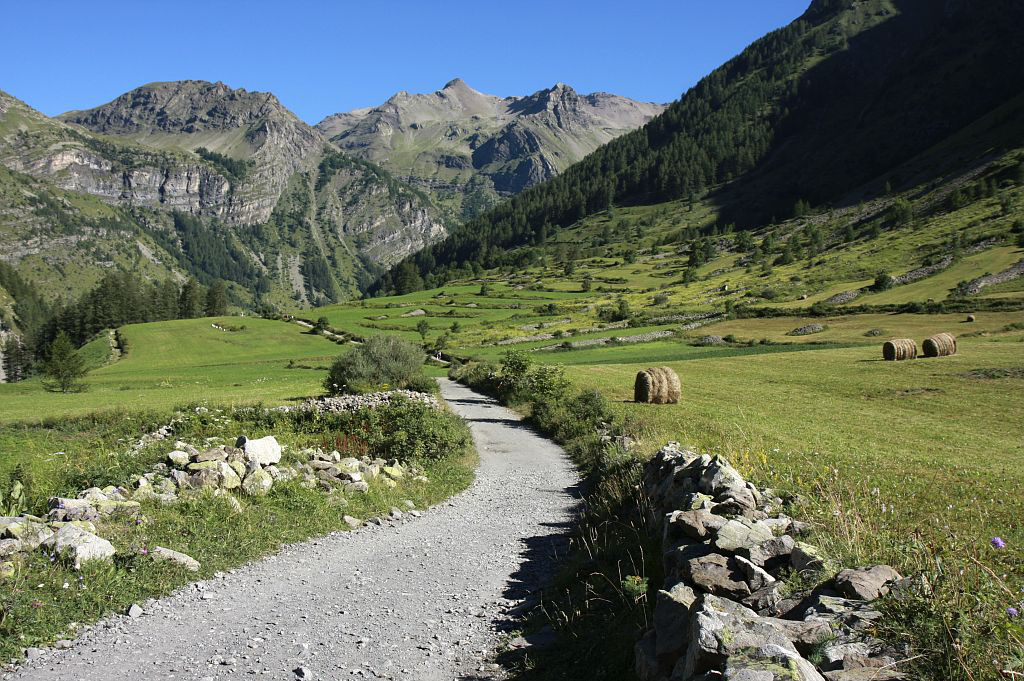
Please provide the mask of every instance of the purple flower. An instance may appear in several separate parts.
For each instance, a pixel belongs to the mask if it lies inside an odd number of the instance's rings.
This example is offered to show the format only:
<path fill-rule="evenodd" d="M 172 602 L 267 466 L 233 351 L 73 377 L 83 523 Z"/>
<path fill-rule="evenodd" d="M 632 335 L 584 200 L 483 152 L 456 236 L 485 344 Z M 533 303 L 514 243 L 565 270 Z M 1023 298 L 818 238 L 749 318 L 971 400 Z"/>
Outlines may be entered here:
<path fill-rule="evenodd" d="M 143 548 L 141 549 L 140 550 L 140 554 L 143 555 L 148 555 L 148 549 L 144 548 Z"/>
<path fill-rule="evenodd" d="M 990 543 L 994 548 L 998 549 L 1002 549 L 1006 547 L 1006 542 L 1001 538 L 997 536 L 992 539 Z"/>
<path fill-rule="evenodd" d="M 1012 618 L 1018 617 L 1020 613 L 1017 608 L 1013 607 L 1009 607 L 1006 611 L 1008 616 Z"/>

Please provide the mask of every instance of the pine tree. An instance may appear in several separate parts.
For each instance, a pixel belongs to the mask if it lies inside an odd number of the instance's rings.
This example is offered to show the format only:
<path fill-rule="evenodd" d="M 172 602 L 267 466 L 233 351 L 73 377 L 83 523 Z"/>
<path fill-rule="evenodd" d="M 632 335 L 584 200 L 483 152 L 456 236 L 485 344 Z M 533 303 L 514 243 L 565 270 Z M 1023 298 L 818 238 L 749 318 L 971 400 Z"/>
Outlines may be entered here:
<path fill-rule="evenodd" d="M 43 366 L 43 372 L 49 381 L 43 383 L 49 390 L 67 393 L 84 389 L 84 385 L 80 383 L 80 379 L 86 375 L 88 371 L 83 360 L 66 332 L 61 331 L 49 347 L 48 358 Z"/>
<path fill-rule="evenodd" d="M 179 318 L 184 319 L 188 319 L 200 317 L 203 313 L 205 300 L 200 284 L 194 278 L 190 278 L 182 288 L 179 297 Z"/>
<path fill-rule="evenodd" d="M 7 382 L 12 383 L 24 380 L 27 376 L 31 367 L 31 355 L 20 339 L 12 334 L 7 339 L 2 348 L 4 374 Z"/>
<path fill-rule="evenodd" d="M 223 280 L 216 280 L 207 291 L 205 306 L 205 313 L 207 317 L 222 316 L 227 314 L 227 290 Z"/>

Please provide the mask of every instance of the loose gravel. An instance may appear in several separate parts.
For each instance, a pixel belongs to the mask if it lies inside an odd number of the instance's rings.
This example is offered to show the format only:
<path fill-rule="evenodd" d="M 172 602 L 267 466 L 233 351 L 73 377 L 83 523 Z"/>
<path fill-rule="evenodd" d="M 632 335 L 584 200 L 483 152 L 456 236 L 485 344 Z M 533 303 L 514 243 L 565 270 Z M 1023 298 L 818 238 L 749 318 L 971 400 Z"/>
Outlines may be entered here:
<path fill-rule="evenodd" d="M 417 681 L 503 678 L 501 670 L 490 661 L 516 624 L 510 610 L 527 602 L 550 577 L 576 502 L 572 491 L 578 480 L 562 449 L 526 428 L 515 413 L 453 382 L 442 380 L 442 395 L 470 424 L 482 462 L 472 488 L 416 517 L 413 513 L 284 548 L 278 554 L 184 589 L 167 598 L 141 604 L 134 616 L 113 616 L 88 629 L 78 640 L 49 650 L 33 650 L 30 661 L 4 679 L 202 679 L 399 679 Z"/>

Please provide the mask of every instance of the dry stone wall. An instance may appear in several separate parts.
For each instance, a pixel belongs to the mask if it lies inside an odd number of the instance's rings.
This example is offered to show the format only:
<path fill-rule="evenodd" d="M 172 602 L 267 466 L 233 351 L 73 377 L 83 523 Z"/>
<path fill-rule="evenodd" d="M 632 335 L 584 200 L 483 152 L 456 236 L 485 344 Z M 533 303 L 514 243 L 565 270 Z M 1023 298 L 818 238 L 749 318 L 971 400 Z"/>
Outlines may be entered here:
<path fill-rule="evenodd" d="M 884 565 L 831 573 L 828 561 L 816 547 L 802 540 L 811 527 L 784 514 L 784 501 L 771 490 L 760 489 L 747 481 L 725 459 L 682 448 L 676 443 L 668 443 L 645 467 L 643 486 L 655 510 L 663 537 L 664 584 L 657 594 L 652 627 L 636 646 L 636 671 L 641 681 L 709 681 L 716 679 L 739 681 L 882 681 L 902 678 L 898 664 L 906 655 L 871 635 L 881 615 L 870 602 L 907 584 L 892 568 Z M 816 583 L 812 589 L 797 590 L 792 584 Z"/>

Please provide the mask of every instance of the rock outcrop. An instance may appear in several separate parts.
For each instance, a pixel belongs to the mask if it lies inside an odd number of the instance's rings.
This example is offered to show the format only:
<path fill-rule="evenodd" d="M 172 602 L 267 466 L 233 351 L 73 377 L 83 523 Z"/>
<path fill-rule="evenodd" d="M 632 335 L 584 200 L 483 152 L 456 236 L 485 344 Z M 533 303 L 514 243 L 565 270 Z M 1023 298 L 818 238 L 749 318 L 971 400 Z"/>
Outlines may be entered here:
<path fill-rule="evenodd" d="M 201 147 L 250 165 L 245 173 L 238 173 L 222 167 L 219 171 L 232 179 L 230 196 L 216 197 L 225 200 L 214 210 L 230 222 L 249 225 L 266 221 L 290 178 L 295 172 L 312 167 L 319 159 L 325 140 L 317 131 L 301 121 L 272 94 L 233 89 L 221 82 L 177 81 L 144 85 L 94 109 L 65 113 L 60 119 L 97 133 L 121 137 L 146 147 L 191 152 Z M 176 184 L 165 185 L 165 194 L 174 197 L 180 187 Z M 201 210 L 215 207 L 211 202 L 198 205 Z"/>

